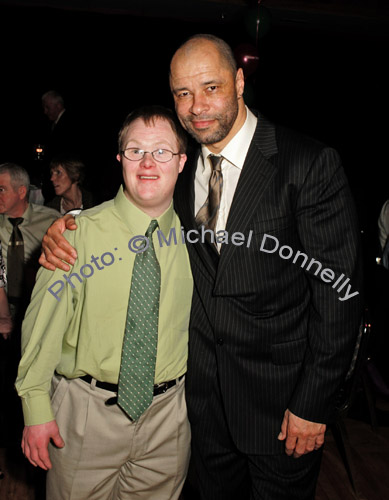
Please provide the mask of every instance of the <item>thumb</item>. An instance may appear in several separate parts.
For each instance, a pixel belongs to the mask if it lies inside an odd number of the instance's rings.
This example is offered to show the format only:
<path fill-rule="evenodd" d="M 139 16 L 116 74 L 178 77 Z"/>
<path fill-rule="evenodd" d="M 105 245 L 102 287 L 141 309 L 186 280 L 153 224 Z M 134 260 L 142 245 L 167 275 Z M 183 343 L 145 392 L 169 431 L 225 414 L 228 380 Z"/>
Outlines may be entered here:
<path fill-rule="evenodd" d="M 287 435 L 287 429 L 289 417 L 289 413 L 287 409 L 284 414 L 284 417 L 281 426 L 281 430 L 278 436 L 278 440 L 285 440 Z"/>
<path fill-rule="evenodd" d="M 69 214 L 65 216 L 65 221 L 64 219 L 65 225 L 65 229 L 73 230 L 77 228 L 77 225 L 75 221 L 75 217 L 73 215 Z"/>
<path fill-rule="evenodd" d="M 58 430 L 52 437 L 52 440 L 56 447 L 61 448 L 63 448 L 65 445 L 65 443 L 62 437 L 59 432 Z"/>

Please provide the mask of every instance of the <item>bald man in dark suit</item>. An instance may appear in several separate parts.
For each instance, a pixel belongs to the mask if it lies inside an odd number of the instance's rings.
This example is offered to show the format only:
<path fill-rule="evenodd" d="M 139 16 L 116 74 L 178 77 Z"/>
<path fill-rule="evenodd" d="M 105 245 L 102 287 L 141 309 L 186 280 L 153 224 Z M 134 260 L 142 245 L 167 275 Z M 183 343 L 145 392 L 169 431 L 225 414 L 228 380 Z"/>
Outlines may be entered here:
<path fill-rule="evenodd" d="M 358 229 L 352 200 L 337 152 L 317 142 L 272 124 L 263 115 L 249 111 L 242 99 L 244 80 L 242 70 L 236 70 L 231 53 L 222 40 L 198 34 L 186 42 L 174 55 L 171 66 L 170 81 L 177 113 L 183 126 L 201 144 L 176 185 L 175 205 L 186 231 L 199 230 L 196 216 L 209 201 L 211 171 L 208 154 L 222 156 L 223 187 L 216 227 L 219 244 L 200 240 L 188 245 L 195 285 L 191 316 L 190 353 L 187 382 L 187 398 L 192 431 L 193 455 L 203 499 L 215 500 L 245 498 L 298 500 L 313 499 L 325 429 L 333 414 L 335 397 L 350 363 L 361 313 Z M 235 245 L 230 235 L 243 234 Z"/>

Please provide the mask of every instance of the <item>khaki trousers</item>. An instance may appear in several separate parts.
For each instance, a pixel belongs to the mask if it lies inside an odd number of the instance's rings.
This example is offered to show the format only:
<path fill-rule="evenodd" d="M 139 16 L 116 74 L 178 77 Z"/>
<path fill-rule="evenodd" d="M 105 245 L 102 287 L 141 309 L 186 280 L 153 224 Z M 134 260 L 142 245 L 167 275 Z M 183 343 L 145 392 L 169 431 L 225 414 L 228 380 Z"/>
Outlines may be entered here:
<path fill-rule="evenodd" d="M 121 500 L 128 499 L 171 500 L 178 499 L 187 473 L 190 454 L 190 429 L 187 417 L 184 388 L 184 379 L 165 393 L 154 397 L 152 404 L 137 422 L 132 422 L 117 405 L 106 406 L 104 402 L 115 394 L 95 386 L 95 380 L 90 385 L 79 379 L 71 380 L 55 376 L 53 380 L 52 406 L 60 432 L 65 442 L 65 448 L 59 449 L 50 444 L 49 451 L 53 467 L 47 474 L 47 500 Z"/>

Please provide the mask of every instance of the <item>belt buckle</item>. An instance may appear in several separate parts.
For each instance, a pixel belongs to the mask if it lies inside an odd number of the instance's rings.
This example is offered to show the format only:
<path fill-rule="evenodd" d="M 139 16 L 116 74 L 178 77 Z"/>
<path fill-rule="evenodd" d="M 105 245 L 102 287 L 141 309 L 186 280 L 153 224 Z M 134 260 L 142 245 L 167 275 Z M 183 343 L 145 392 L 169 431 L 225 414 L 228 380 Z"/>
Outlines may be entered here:
<path fill-rule="evenodd" d="M 165 382 L 158 384 L 155 386 L 154 385 L 154 390 L 156 390 L 160 391 L 160 394 L 166 393 L 167 389 L 168 391 L 169 385 L 168 387 L 168 382 Z"/>

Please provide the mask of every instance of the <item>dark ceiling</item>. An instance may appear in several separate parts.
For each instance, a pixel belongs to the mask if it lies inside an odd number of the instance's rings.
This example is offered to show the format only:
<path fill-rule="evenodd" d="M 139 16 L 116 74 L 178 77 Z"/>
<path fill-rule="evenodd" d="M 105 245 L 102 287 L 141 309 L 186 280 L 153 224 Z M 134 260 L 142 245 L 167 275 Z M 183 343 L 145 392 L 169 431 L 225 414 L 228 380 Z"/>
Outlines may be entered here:
<path fill-rule="evenodd" d="M 234 48 L 244 43 L 255 43 L 244 22 L 249 15 L 252 29 L 257 17 L 259 0 L 0 0 L 0 44 L 3 49 L 0 105 L 3 127 L 0 142 L 0 161 L 15 161 L 27 166 L 31 160 L 34 143 L 41 142 L 41 130 L 47 125 L 41 109 L 40 95 L 53 87 L 63 94 L 69 110 L 77 113 L 83 126 L 83 139 L 90 157 L 89 162 L 97 183 L 107 185 L 113 174 L 106 176 L 107 165 L 115 167 L 117 130 L 128 111 L 142 104 L 157 103 L 172 106 L 167 74 L 170 58 L 181 42 L 194 33 L 212 33 L 224 39 Z M 335 147 L 340 153 L 359 205 L 363 226 L 375 231 L 379 209 L 387 198 L 387 185 L 381 181 L 387 142 L 387 130 L 381 126 L 382 117 L 388 117 L 387 89 L 389 85 L 386 67 L 388 50 L 389 0 L 262 0 L 259 7 L 270 15 L 268 33 L 258 40 L 259 66 L 246 82 L 245 102 L 259 109 L 272 120 L 301 131 Z"/>
<path fill-rule="evenodd" d="M 96 12 L 108 14 L 122 14 L 147 17 L 177 19 L 196 22 L 202 21 L 227 23 L 232 21 L 249 9 L 255 10 L 259 4 L 270 12 L 273 25 L 295 25 L 300 28 L 342 30 L 353 31 L 360 30 L 384 34 L 388 33 L 389 11 L 389 2 L 385 0 L 258 0 L 121 0 L 53 0 L 0 0 L 0 4 L 16 7 L 42 7 L 72 11 Z"/>

